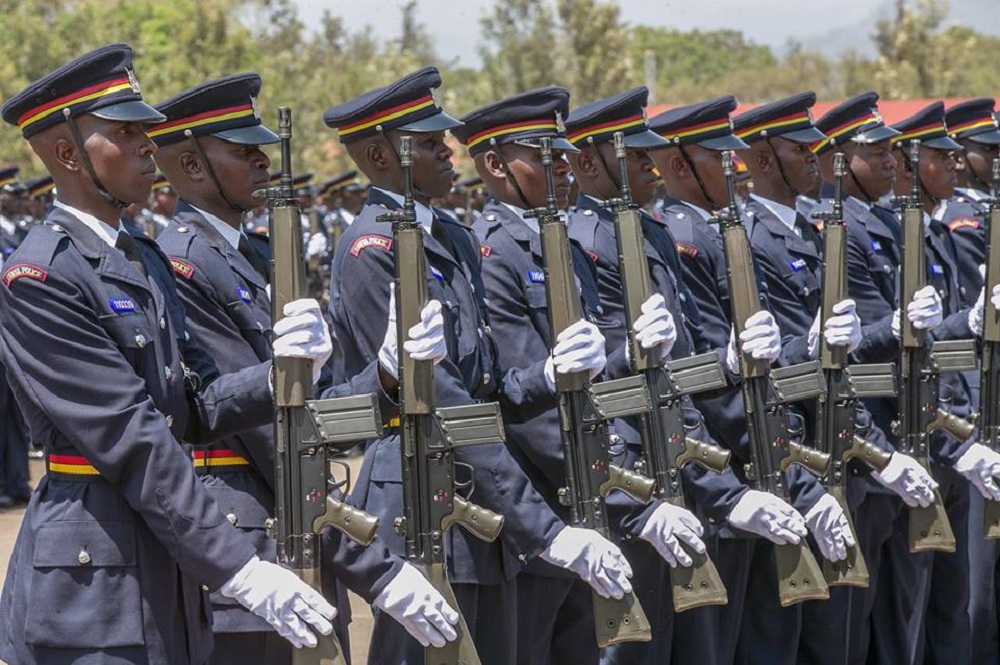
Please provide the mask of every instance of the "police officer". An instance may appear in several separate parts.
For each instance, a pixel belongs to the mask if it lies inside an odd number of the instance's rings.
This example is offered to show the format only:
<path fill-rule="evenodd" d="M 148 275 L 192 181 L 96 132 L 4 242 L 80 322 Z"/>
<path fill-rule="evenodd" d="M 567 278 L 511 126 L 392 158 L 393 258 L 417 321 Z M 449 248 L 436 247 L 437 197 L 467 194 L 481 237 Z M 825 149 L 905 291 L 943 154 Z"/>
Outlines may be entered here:
<path fill-rule="evenodd" d="M 322 597 L 290 573 L 256 558 L 252 544 L 226 520 L 214 499 L 197 479 L 178 438 L 202 441 L 265 422 L 270 406 L 267 363 L 214 381 L 196 392 L 197 379 L 180 364 L 184 332 L 167 310 L 153 262 L 118 225 L 122 206 L 147 198 L 154 175 L 153 147 L 142 126 L 164 118 L 142 101 L 128 45 L 112 44 L 84 55 L 39 79 L 2 105 L 3 120 L 18 127 L 55 180 L 59 198 L 45 225 L 34 227 L 3 271 L 0 298 L 6 321 L 0 337 L 8 375 L 32 433 L 46 448 L 48 472 L 32 497 L 16 543 L 0 603 L 3 614 L 0 659 L 27 664 L 63 660 L 204 663 L 211 649 L 211 631 L 203 609 L 203 588 L 217 589 L 257 612 L 296 645 L 315 645 L 314 629 L 329 634 L 334 610 Z M 295 318 L 294 325 L 313 347 L 323 345 L 318 315 Z M 288 351 L 322 364 L 324 357 L 285 339 Z"/>
<path fill-rule="evenodd" d="M 336 334 L 344 349 L 346 374 L 352 376 L 375 358 L 386 319 L 389 284 L 394 277 L 392 231 L 376 217 L 401 205 L 403 185 L 398 149 L 400 134 L 413 136 L 413 187 L 417 216 L 423 227 L 429 295 L 444 302 L 449 355 L 435 370 L 436 399 L 445 406 L 498 398 L 511 421 L 525 420 L 555 405 L 556 395 L 548 378 L 554 372 L 603 365 L 587 326 L 568 337 L 565 349 L 524 369 L 499 370 L 480 270 L 481 250 L 471 230 L 428 208 L 430 199 L 446 194 L 452 183 L 451 149 L 444 143 L 444 131 L 462 125 L 439 106 L 433 93 L 442 81 L 436 68 L 425 68 L 343 104 L 327 109 L 325 123 L 336 129 L 351 158 L 372 183 L 368 203 L 343 237 L 333 262 L 330 306 Z M 548 507 L 502 443 L 464 447 L 455 452 L 461 482 L 470 479 L 461 469 L 470 465 L 477 503 L 504 515 L 506 521 L 497 542 L 490 545 L 452 529 L 447 536 L 449 575 L 459 603 L 484 663 L 515 663 L 516 622 L 514 575 L 523 564 L 537 557 L 573 571 L 607 595 L 620 595 L 630 588 L 628 566 L 616 546 L 589 531 L 565 526 Z M 398 432 L 391 429 L 387 436 L 369 444 L 354 496 L 369 511 L 383 516 L 381 532 L 395 552 L 402 551 L 402 541 L 389 525 L 402 511 L 402 484 Z M 422 651 L 376 612 L 370 659 L 378 663 L 422 663 Z"/>
<path fill-rule="evenodd" d="M 255 110 L 261 83 L 257 74 L 241 74 L 210 81 L 183 92 L 156 107 L 167 119 L 148 132 L 158 147 L 157 162 L 176 185 L 180 196 L 175 221 L 156 239 L 170 260 L 187 313 L 190 331 L 223 372 L 234 372 L 271 359 L 271 303 L 266 289 L 270 275 L 256 259 L 241 227 L 242 214 L 252 206 L 254 190 L 265 185 L 269 160 L 258 146 L 277 142 L 279 137 L 263 125 Z M 260 558 L 275 559 L 275 542 L 266 535 L 266 522 L 273 513 L 274 459 L 273 427 L 269 424 L 195 451 L 194 458 L 202 480 L 217 498 L 229 519 L 252 538 Z M 413 634 L 418 639 L 444 643 L 435 625 L 447 623 L 435 606 L 445 601 L 414 571 L 401 571 L 405 564 L 391 556 L 380 541 L 361 552 L 352 577 L 354 590 L 370 602 L 399 594 L 404 583 L 417 599 L 427 596 L 430 600 L 391 607 L 390 613 L 399 620 L 408 612 L 406 628 L 426 625 L 426 631 Z M 270 663 L 290 660 L 288 649 L 266 624 L 222 596 L 214 595 L 213 607 L 216 644 L 212 663 L 234 663 L 260 659 Z M 408 343 L 419 359 L 441 358 L 444 343 L 438 304 L 427 304 L 424 319 L 438 323 Z M 394 367 L 379 367 L 379 386 L 394 389 Z M 339 546 L 339 532 L 332 530 L 325 535 L 331 553 Z M 396 356 L 394 329 L 385 356 Z M 394 399 L 383 391 L 379 401 L 387 405 Z M 234 119 L 232 109 L 244 106 L 244 113 Z M 434 358 L 420 350 L 436 349 Z"/>
<path fill-rule="evenodd" d="M 577 150 L 567 141 L 561 119 L 568 114 L 569 92 L 561 87 L 547 87 L 519 94 L 472 111 L 452 133 L 466 146 L 491 196 L 474 226 L 482 246 L 484 282 L 489 301 L 491 329 L 497 341 L 503 366 L 526 366 L 544 362 L 552 347 L 558 344 L 549 327 L 538 222 L 524 216 L 526 211 L 543 205 L 546 193 L 539 138 L 553 138 L 555 186 L 560 209 L 567 205 L 569 164 L 563 155 Z M 597 663 L 599 655 L 594 633 L 593 604 L 588 585 L 543 561 L 535 561 L 518 576 L 518 662 Z M 561 447 L 558 413 L 553 408 L 524 423 L 508 423 L 507 440 L 515 446 L 523 468 L 554 510 L 568 518 L 567 508 L 559 506 L 559 488 L 566 486 L 565 459 Z M 608 496 L 609 513 L 622 513 L 614 527 L 627 523 L 630 532 L 649 541 L 641 545 L 656 555 L 651 543 L 672 560 L 689 560 L 678 544 L 682 540 L 703 551 L 696 518 L 685 510 L 669 506 L 640 506 L 618 494 Z M 598 354 L 610 357 L 604 375 L 610 379 L 630 372 L 621 340 L 610 350 L 600 330 L 615 323 L 601 305 L 592 261 L 572 242 L 573 265 L 582 290 L 581 298 L 586 320 L 578 325 L 586 328 Z M 648 304 L 649 316 L 640 322 L 638 335 L 649 348 L 671 343 L 675 331 L 662 301 Z M 601 367 L 593 366 L 595 377 Z"/>

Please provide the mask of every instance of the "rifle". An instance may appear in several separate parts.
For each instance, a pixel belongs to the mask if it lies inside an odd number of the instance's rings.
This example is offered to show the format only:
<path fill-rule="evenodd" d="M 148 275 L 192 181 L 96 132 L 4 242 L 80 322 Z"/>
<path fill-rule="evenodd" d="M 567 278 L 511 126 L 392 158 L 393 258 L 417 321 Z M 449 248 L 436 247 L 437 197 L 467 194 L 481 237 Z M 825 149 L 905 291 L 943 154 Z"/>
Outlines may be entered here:
<path fill-rule="evenodd" d="M 619 489 L 643 504 L 651 499 L 654 484 L 648 479 L 609 463 L 607 420 L 641 413 L 649 409 L 641 377 L 631 377 L 592 385 L 587 371 L 555 375 L 559 403 L 558 410 L 567 482 L 559 491 L 560 504 L 569 507 L 572 526 L 593 529 L 606 538 L 610 535 L 604 499 L 613 489 Z M 538 218 L 541 238 L 548 314 L 553 346 L 560 332 L 581 319 L 581 300 L 574 273 L 566 224 L 560 217 L 555 194 L 551 138 L 541 138 L 541 158 L 545 173 L 546 196 L 544 205 L 525 214 Z M 652 638 L 650 625 L 635 594 L 630 592 L 621 599 L 605 598 L 593 591 L 596 636 L 600 647 L 627 641 L 648 641 Z"/>
<path fill-rule="evenodd" d="M 924 467 L 929 469 L 929 445 L 931 433 L 943 429 L 963 441 L 972 435 L 974 425 L 940 409 L 940 372 L 971 369 L 975 367 L 975 351 L 973 342 L 964 340 L 927 344 L 927 331 L 915 327 L 906 314 L 906 306 L 927 282 L 923 211 L 920 197 L 919 154 L 920 140 L 913 140 L 910 145 L 909 164 L 914 176 L 910 196 L 902 197 L 902 232 L 900 294 L 901 347 L 899 369 L 899 413 L 893 427 L 902 451 L 915 457 Z M 939 492 L 935 490 L 935 500 L 930 506 L 910 508 L 908 543 L 912 553 L 931 551 L 954 552 L 956 547 L 955 537 Z"/>
<path fill-rule="evenodd" d="M 793 463 L 817 475 L 823 475 L 829 464 L 829 456 L 792 440 L 785 403 L 818 397 L 823 388 L 819 362 L 813 362 L 772 370 L 767 360 L 758 360 L 740 353 L 741 388 L 747 417 L 750 461 L 745 467 L 748 483 L 755 489 L 769 492 L 785 500 L 790 499 L 785 474 Z M 727 279 L 730 292 L 732 321 L 737 339 L 744 329 L 746 320 L 762 308 L 748 236 L 737 209 L 732 156 L 724 151 L 722 158 L 729 196 L 728 205 L 719 216 L 727 266 Z M 774 545 L 781 606 L 787 606 L 807 600 L 829 599 L 829 590 L 821 570 L 807 543 L 803 540 L 799 545 Z"/>
<path fill-rule="evenodd" d="M 994 450 L 1000 449 L 1000 310 L 993 306 L 992 300 L 989 296 L 994 285 L 1000 283 L 1000 159 L 994 159 L 992 166 L 991 196 L 988 206 L 986 238 L 987 242 L 983 331 L 982 338 L 980 407 L 978 421 L 982 443 Z M 1000 501 L 987 501 L 985 505 L 984 530 L 986 539 L 1000 539 Z"/>
<path fill-rule="evenodd" d="M 307 272 L 310 294 L 323 304 L 328 298 L 328 285 L 324 275 L 324 267 L 321 255 L 315 255 L 308 258 Z M 308 220 L 308 227 L 310 240 L 317 233 L 321 232 L 322 226 L 318 211 L 313 205 L 305 213 Z M 326 234 L 328 241 L 330 234 Z"/>
<path fill-rule="evenodd" d="M 312 373 L 310 360 L 295 358 L 274 358 L 275 450 L 275 519 L 268 521 L 268 534 L 277 539 L 277 561 L 306 582 L 320 591 L 320 532 L 327 526 L 333 526 L 362 545 L 370 543 L 377 529 L 378 519 L 330 496 L 327 490 L 328 455 L 331 445 L 351 443 L 381 435 L 381 419 L 374 394 L 323 400 L 312 400 Z M 299 205 L 293 191 L 290 154 L 292 123 L 290 109 L 283 107 L 279 109 L 279 136 L 281 140 L 282 168 L 279 186 L 254 192 L 254 199 L 268 199 L 270 214 L 270 235 L 273 246 L 271 283 L 272 318 L 276 322 L 282 317 L 284 305 L 306 295 Z M 292 661 L 297 665 L 341 665 L 346 662 L 335 634 L 318 636 L 317 648 L 295 650 Z"/>
<path fill-rule="evenodd" d="M 856 422 L 859 398 L 896 396 L 895 371 L 892 364 L 848 365 L 848 353 L 846 347 L 829 345 L 821 335 L 820 357 L 826 387 L 818 400 L 816 448 L 831 456 L 831 464 L 823 479 L 826 489 L 840 504 L 853 532 L 854 528 L 846 500 L 847 466 L 851 459 L 858 459 L 880 472 L 888 463 L 891 455 L 868 441 Z M 820 327 L 834 314 L 833 307 L 847 297 L 846 229 L 843 213 L 842 181 L 846 171 L 846 156 L 839 151 L 834 157 L 835 188 L 831 213 L 817 213 L 814 217 L 824 222 L 824 265 Z M 847 548 L 847 558 L 842 561 L 822 560 L 824 576 L 829 586 L 869 586 L 869 574 L 864 557 L 858 546 Z"/>
<path fill-rule="evenodd" d="M 708 353 L 679 360 L 663 366 L 659 348 L 645 349 L 635 339 L 634 321 L 642 314 L 641 307 L 651 294 L 650 281 L 640 214 L 632 201 L 627 172 L 624 135 L 619 131 L 613 136 L 620 174 L 620 197 L 607 202 L 615 215 L 616 238 L 632 371 L 643 377 L 651 408 L 640 416 L 640 434 L 643 457 L 636 470 L 655 480 L 655 498 L 679 506 L 686 506 L 680 469 L 687 463 L 696 463 L 719 474 L 728 467 L 731 452 L 686 435 L 684 395 L 722 387 L 727 384 L 716 353 Z M 704 605 L 727 604 L 727 592 L 715 566 L 706 553 L 699 553 L 681 544 L 694 561 L 690 567 L 678 566 L 670 569 L 674 607 L 677 612 Z"/>
<path fill-rule="evenodd" d="M 503 441 L 504 435 L 499 407 L 495 402 L 448 407 L 434 407 L 434 362 L 413 360 L 399 344 L 399 398 L 401 419 L 400 442 L 403 483 L 403 516 L 394 519 L 394 530 L 404 538 L 407 560 L 414 565 L 456 610 L 460 609 L 446 575 L 446 546 L 443 533 L 453 524 L 459 524 L 475 536 L 490 543 L 499 535 L 504 518 L 457 495 L 454 470 L 454 453 L 458 447 Z M 426 261 L 423 245 L 423 229 L 417 221 L 413 196 L 411 137 L 400 137 L 399 153 L 403 176 L 403 208 L 379 215 L 378 221 L 392 223 L 397 324 L 397 339 L 404 340 L 412 326 L 420 322 L 420 312 L 427 302 Z M 426 646 L 425 657 L 427 665 L 479 665 L 480 660 L 465 620 L 460 614 L 457 639 L 441 647 Z"/>

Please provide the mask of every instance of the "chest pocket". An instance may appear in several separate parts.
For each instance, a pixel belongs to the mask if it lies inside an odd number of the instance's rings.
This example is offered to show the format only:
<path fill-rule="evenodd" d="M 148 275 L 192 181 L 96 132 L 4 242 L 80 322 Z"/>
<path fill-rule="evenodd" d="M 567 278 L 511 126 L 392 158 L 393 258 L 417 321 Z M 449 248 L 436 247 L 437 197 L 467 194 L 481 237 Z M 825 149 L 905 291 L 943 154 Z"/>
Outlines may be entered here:
<path fill-rule="evenodd" d="M 270 343 L 271 333 L 271 322 L 268 316 L 251 302 L 246 302 L 240 298 L 226 305 L 228 313 L 234 324 L 240 331 L 242 337 L 256 349 L 259 343 L 266 345 Z"/>
<path fill-rule="evenodd" d="M 810 301 L 819 295 L 820 284 L 810 264 L 806 259 L 793 257 L 785 262 L 782 272 L 782 279 L 799 298 Z"/>
<path fill-rule="evenodd" d="M 147 359 L 151 357 L 156 334 L 146 317 L 141 311 L 106 314 L 99 317 L 99 322 L 128 360 L 140 373 Z"/>

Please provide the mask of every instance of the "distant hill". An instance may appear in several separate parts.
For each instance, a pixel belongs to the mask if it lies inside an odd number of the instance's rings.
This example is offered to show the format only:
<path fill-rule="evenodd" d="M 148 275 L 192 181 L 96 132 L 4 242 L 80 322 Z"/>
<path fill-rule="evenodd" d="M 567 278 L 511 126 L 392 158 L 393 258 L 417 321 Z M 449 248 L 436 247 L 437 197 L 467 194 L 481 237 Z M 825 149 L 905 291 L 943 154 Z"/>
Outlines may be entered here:
<path fill-rule="evenodd" d="M 870 14 L 849 25 L 840 27 L 821 33 L 804 36 L 801 40 L 805 48 L 818 51 L 828 56 L 835 56 L 851 50 L 867 56 L 875 55 L 875 50 L 871 37 L 874 32 L 876 22 L 881 18 L 890 17 L 894 11 L 894 2 L 887 0 L 872 10 Z M 1000 37 L 1000 14 L 995 0 L 950 0 L 949 22 L 969 26 L 982 33 Z"/>

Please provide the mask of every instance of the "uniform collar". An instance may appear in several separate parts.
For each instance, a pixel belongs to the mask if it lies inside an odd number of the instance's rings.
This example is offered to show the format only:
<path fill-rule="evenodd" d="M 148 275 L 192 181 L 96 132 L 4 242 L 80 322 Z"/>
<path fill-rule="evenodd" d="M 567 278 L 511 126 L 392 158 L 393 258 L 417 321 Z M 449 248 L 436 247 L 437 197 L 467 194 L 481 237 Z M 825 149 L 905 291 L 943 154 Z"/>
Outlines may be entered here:
<path fill-rule="evenodd" d="M 797 212 L 795 209 L 777 202 L 763 197 L 756 194 L 751 194 L 750 198 L 757 201 L 773 214 L 786 226 L 792 231 L 796 231 L 795 227 Z"/>
<path fill-rule="evenodd" d="M 956 194 L 960 194 L 963 195 L 972 201 L 977 202 L 983 201 L 989 199 L 989 194 L 980 190 L 973 188 L 956 188 Z"/>
<path fill-rule="evenodd" d="M 708 221 L 713 218 L 713 215 L 708 211 L 704 209 L 689 202 L 683 202 L 685 206 L 686 206 L 695 212 L 701 217 L 703 221 Z"/>
<path fill-rule="evenodd" d="M 214 215 L 189 203 L 190 208 L 202 216 L 223 238 L 232 248 L 238 249 L 240 239 L 244 234 L 242 229 L 233 227 Z"/>
<path fill-rule="evenodd" d="M 104 242 L 111 247 L 115 247 L 120 229 L 112 227 L 94 216 L 73 207 L 57 199 L 52 205 L 63 210 L 77 219 L 91 230 Z"/>
<path fill-rule="evenodd" d="M 429 234 L 431 231 L 431 227 L 434 217 L 433 211 L 428 207 L 418 202 L 414 201 L 417 220 Z M 378 191 L 392 200 L 402 207 L 405 199 L 399 194 L 377 187 L 372 188 Z"/>

